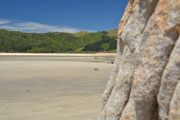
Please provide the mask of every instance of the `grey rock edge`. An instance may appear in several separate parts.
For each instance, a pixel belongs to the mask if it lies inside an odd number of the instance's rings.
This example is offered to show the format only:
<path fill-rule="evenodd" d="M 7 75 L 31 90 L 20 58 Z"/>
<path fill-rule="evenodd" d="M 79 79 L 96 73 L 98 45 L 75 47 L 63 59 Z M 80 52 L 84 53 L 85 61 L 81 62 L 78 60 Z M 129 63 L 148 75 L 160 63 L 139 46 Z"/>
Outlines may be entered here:
<path fill-rule="evenodd" d="M 120 23 L 118 34 L 118 45 L 117 54 L 113 70 L 109 81 L 104 93 L 103 98 L 103 103 L 102 110 L 100 115 L 99 120 L 180 120 L 180 35 L 180 0 L 130 0 L 126 9 L 123 17 Z"/>

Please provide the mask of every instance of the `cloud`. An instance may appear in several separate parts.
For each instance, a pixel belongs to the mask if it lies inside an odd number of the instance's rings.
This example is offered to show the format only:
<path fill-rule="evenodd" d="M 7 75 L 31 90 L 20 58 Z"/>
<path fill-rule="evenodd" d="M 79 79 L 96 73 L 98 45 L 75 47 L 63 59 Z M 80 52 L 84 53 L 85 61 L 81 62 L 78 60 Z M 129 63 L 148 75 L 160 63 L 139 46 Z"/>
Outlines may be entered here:
<path fill-rule="evenodd" d="M 8 24 L 12 22 L 11 21 L 2 19 L 0 19 L 0 25 Z"/>
<path fill-rule="evenodd" d="M 54 32 L 63 32 L 74 33 L 82 31 L 84 31 L 95 32 L 92 30 L 87 30 L 75 28 L 67 27 L 63 27 L 52 25 L 43 24 L 34 22 L 28 22 L 16 21 L 4 20 L 0 19 L 0 29 L 6 29 L 12 31 L 18 31 L 34 33 L 39 33 Z"/>

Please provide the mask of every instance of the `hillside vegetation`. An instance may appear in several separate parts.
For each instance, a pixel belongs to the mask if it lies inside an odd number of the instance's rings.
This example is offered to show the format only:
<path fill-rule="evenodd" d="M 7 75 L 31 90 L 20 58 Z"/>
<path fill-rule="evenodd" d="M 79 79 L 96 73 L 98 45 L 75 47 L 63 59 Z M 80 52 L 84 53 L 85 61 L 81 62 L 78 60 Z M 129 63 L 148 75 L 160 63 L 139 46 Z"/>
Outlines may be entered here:
<path fill-rule="evenodd" d="M 115 30 L 99 32 L 92 33 L 88 32 L 70 33 L 57 33 L 59 32 L 53 33 L 27 33 L 11 31 L 4 30 L 0 30 L 0 52 L 21 52 L 42 53 L 50 53 L 71 52 L 77 52 L 75 53 L 82 52 L 111 52 L 115 51 L 116 47 L 116 42 L 117 36 L 116 38 L 117 31 Z"/>

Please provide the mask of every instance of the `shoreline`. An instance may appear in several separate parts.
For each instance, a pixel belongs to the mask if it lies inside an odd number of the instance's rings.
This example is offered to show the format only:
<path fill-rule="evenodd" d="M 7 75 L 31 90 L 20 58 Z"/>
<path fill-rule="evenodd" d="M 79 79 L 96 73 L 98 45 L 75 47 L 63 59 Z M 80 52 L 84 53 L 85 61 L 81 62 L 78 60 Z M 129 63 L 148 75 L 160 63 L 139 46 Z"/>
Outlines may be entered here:
<path fill-rule="evenodd" d="M 52 57 L 97 57 L 95 56 L 100 57 L 115 56 L 116 56 L 116 53 L 0 53 L 0 56 L 36 56 L 49 57 L 47 56 Z"/>

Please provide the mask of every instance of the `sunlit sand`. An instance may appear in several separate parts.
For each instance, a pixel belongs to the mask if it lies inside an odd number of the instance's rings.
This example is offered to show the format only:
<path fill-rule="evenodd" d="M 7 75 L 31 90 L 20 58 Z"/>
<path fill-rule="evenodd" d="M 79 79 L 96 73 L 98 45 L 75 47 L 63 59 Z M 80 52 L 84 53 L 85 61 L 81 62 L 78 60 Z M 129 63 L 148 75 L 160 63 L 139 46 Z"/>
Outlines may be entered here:
<path fill-rule="evenodd" d="M 101 97 L 109 77 L 112 66 L 109 61 L 110 61 L 114 58 L 112 56 L 108 57 L 102 57 L 92 56 L 86 57 L 60 56 L 38 56 L 34 57 L 30 56 L 17 56 L 8 55 L 4 56 L 0 56 L 0 120 L 96 120 L 98 116 L 101 106 Z"/>

